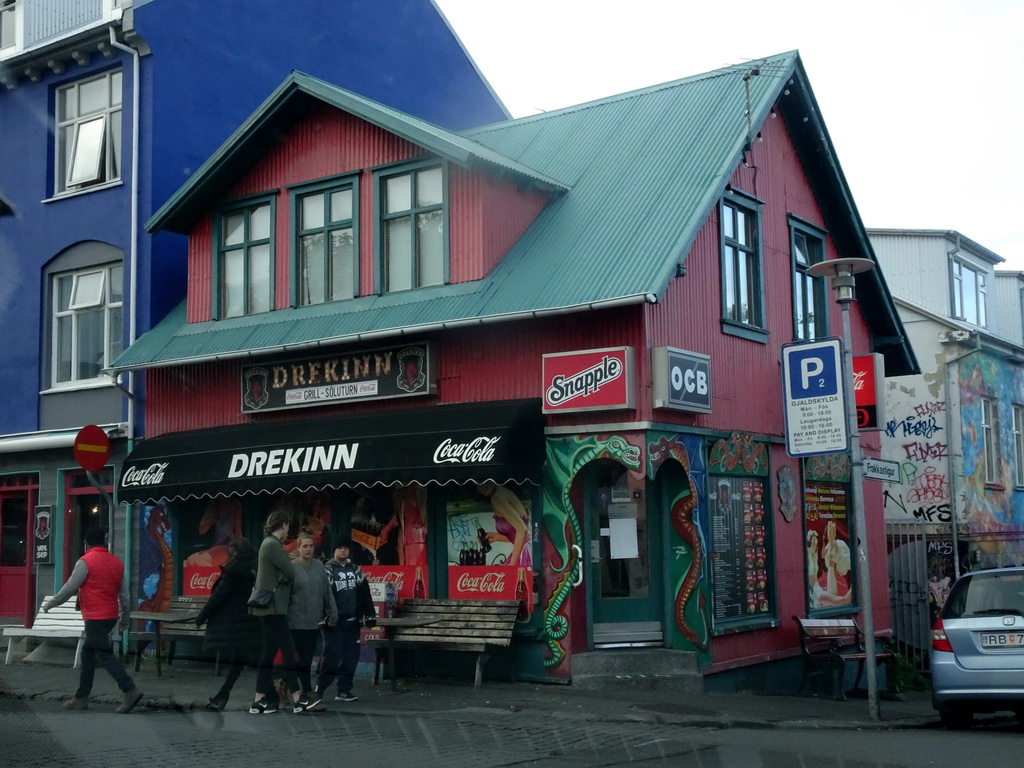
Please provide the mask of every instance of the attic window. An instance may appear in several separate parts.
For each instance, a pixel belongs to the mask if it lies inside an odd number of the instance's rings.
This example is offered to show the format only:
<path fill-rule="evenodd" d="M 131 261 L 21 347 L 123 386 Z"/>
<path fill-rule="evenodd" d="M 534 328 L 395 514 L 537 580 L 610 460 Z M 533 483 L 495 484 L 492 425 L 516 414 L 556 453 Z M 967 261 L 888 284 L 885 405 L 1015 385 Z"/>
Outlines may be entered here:
<path fill-rule="evenodd" d="M 380 181 L 381 214 L 379 236 L 382 244 L 384 292 L 393 292 L 444 284 L 447 277 L 447 249 L 445 237 L 445 175 L 441 165 L 382 175 Z"/>

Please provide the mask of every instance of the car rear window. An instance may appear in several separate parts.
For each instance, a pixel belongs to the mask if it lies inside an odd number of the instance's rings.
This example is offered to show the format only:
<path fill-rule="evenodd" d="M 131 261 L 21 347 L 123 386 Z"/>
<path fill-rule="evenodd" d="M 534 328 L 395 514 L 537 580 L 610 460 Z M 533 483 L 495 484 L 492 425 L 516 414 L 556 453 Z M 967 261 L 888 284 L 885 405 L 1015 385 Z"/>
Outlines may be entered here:
<path fill-rule="evenodd" d="M 960 579 L 954 586 L 941 612 L 942 618 L 963 618 L 979 615 L 991 615 L 999 613 L 1013 613 L 1024 616 L 1024 571 L 1013 571 L 1009 572 L 983 572 L 971 574 Z"/>

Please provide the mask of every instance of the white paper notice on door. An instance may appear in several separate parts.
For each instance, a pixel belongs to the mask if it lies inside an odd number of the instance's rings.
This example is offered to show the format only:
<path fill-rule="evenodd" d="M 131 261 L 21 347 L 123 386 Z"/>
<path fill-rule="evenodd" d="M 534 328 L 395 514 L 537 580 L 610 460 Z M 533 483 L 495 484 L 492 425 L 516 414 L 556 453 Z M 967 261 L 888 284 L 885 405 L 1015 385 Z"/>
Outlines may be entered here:
<path fill-rule="evenodd" d="M 636 517 L 610 517 L 609 521 L 610 559 L 632 559 L 638 557 L 638 544 L 637 521 Z"/>

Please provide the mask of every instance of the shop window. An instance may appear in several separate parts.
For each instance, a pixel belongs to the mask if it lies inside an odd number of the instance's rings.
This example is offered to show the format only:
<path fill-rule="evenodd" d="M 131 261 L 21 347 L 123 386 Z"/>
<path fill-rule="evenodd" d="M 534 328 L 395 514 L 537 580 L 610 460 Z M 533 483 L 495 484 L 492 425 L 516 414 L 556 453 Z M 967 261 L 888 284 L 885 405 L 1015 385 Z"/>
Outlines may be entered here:
<path fill-rule="evenodd" d="M 27 497 L 19 495 L 14 497 L 0 496 L 0 567 L 24 567 L 28 562 L 28 504 Z"/>
<path fill-rule="evenodd" d="M 107 530 L 110 524 L 110 512 L 108 505 L 113 483 L 112 473 L 108 470 L 92 474 L 106 495 L 100 493 L 93 485 L 85 472 L 68 472 L 65 476 L 65 556 L 66 574 L 70 574 L 70 569 L 75 561 L 84 553 L 84 538 L 86 531 L 94 527 L 100 527 Z M 110 539 L 108 532 L 108 544 Z"/>
<path fill-rule="evenodd" d="M 354 298 L 358 293 L 357 209 L 358 189 L 356 178 L 327 186 L 319 185 L 312 190 L 305 188 L 295 193 L 293 219 L 296 229 L 296 251 L 298 263 L 294 271 L 298 283 L 295 289 L 297 305 L 303 306 Z"/>
<path fill-rule="evenodd" d="M 81 191 L 120 180 L 122 77 L 120 70 L 76 82 L 58 89 L 56 93 L 55 172 L 54 193 L 58 195 Z"/>
<path fill-rule="evenodd" d="M 423 485 L 411 484 L 392 488 L 361 489 L 354 494 L 351 510 L 352 559 L 363 567 L 371 586 L 375 603 L 384 603 L 386 583 L 395 584 L 397 599 L 430 596 L 427 541 L 427 490 Z"/>
<path fill-rule="evenodd" d="M 532 485 L 502 484 L 489 480 L 485 482 L 446 487 L 446 542 L 448 573 L 448 597 L 458 599 L 512 599 L 525 600 L 523 620 L 531 609 L 533 554 Z"/>
<path fill-rule="evenodd" d="M 714 618 L 716 627 L 726 623 L 773 615 L 773 579 L 774 568 L 770 538 L 770 506 L 764 478 L 722 476 L 711 476 L 712 576 L 714 599 Z"/>
<path fill-rule="evenodd" d="M 445 188 L 443 168 L 438 166 L 382 174 L 379 178 L 379 190 L 380 210 L 378 239 L 381 244 L 383 289 L 387 293 L 444 284 L 447 278 L 447 247 L 445 239 Z"/>
<path fill-rule="evenodd" d="M 854 547 L 851 533 L 848 484 L 807 479 L 804 490 L 805 531 L 808 601 L 810 610 L 819 611 L 851 604 L 853 600 L 854 565 L 853 560 Z"/>
<path fill-rule="evenodd" d="M 121 353 L 123 346 L 123 267 L 120 263 L 58 274 L 53 277 L 54 315 L 52 365 L 54 386 L 64 386 L 101 378 L 101 371 Z"/>
<path fill-rule="evenodd" d="M 247 203 L 222 210 L 217 219 L 216 233 L 214 297 L 215 315 L 221 319 L 268 312 L 273 308 L 274 264 L 273 260 L 274 206 L 272 199 Z"/>

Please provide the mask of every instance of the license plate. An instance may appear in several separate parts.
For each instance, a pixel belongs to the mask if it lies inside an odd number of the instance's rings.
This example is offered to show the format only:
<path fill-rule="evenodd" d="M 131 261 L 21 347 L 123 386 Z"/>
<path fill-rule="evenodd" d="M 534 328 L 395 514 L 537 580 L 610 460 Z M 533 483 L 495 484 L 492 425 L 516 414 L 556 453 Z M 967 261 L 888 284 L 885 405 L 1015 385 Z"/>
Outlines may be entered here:
<path fill-rule="evenodd" d="M 1018 632 L 985 632 L 981 634 L 981 646 L 985 648 L 1002 647 L 1020 647 L 1024 648 L 1024 633 Z"/>

